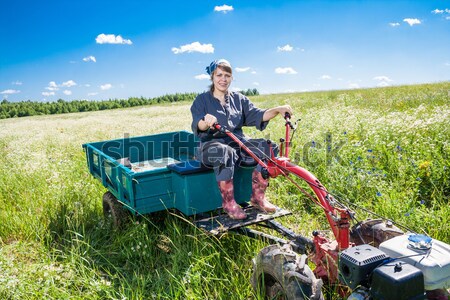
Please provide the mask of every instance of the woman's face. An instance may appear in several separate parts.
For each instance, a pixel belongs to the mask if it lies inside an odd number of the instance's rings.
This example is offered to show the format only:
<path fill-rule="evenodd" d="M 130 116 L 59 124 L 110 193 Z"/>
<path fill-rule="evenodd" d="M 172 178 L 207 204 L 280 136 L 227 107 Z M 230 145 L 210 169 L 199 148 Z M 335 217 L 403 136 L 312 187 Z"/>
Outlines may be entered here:
<path fill-rule="evenodd" d="M 219 91 L 223 93 L 227 92 L 232 80 L 232 74 L 228 72 L 223 70 L 219 67 L 214 71 L 213 80 L 214 88 Z"/>

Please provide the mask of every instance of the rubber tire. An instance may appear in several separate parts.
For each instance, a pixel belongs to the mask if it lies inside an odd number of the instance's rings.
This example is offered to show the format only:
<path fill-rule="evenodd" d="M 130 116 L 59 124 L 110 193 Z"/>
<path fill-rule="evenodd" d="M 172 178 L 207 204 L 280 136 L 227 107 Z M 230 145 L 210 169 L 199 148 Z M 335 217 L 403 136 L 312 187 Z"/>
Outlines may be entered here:
<path fill-rule="evenodd" d="M 123 206 L 112 193 L 108 191 L 103 196 L 103 212 L 104 216 L 108 223 L 110 223 L 114 228 L 119 229 L 125 225 L 129 218 L 129 213 L 127 209 L 123 207 Z"/>
<path fill-rule="evenodd" d="M 261 295 L 266 299 L 301 300 L 314 299 L 321 300 L 325 299 L 321 291 L 322 280 L 316 279 L 314 274 L 307 264 L 307 259 L 306 255 L 300 256 L 294 252 L 287 246 L 272 245 L 262 249 L 253 261 L 253 271 L 251 279 L 251 284 L 257 295 Z"/>

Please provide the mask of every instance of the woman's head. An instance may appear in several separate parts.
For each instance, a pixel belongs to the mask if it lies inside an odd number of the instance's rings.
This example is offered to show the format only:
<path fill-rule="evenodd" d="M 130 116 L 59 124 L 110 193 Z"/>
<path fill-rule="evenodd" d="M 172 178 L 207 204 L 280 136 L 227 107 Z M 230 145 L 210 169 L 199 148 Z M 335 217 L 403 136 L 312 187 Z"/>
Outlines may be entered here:
<path fill-rule="evenodd" d="M 224 93 L 228 91 L 228 88 L 231 83 L 232 79 L 232 69 L 231 65 L 227 60 L 223 59 L 219 59 L 212 62 L 206 69 L 207 73 L 211 76 L 212 83 L 210 87 L 212 93 L 216 89 Z"/>

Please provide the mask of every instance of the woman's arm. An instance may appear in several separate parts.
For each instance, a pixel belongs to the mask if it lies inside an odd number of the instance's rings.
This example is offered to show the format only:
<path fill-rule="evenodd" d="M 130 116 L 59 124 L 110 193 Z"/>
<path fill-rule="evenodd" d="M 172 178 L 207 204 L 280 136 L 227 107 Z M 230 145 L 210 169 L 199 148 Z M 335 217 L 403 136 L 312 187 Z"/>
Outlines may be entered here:
<path fill-rule="evenodd" d="M 282 105 L 284 106 L 280 106 L 272 108 L 271 108 L 265 111 L 263 117 L 263 121 L 268 121 L 272 119 L 278 115 L 279 114 L 283 115 L 284 117 L 285 113 L 289 113 L 291 116 L 293 113 L 292 108 L 288 105 Z"/>

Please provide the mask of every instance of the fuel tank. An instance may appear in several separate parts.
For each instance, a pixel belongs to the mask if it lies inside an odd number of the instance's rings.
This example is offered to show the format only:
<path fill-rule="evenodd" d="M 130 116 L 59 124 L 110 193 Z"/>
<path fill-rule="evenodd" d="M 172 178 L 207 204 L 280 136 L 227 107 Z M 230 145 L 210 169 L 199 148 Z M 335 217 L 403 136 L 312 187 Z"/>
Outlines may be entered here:
<path fill-rule="evenodd" d="M 446 289 L 450 288 L 450 245 L 440 241 L 436 240 L 424 235 L 412 234 L 406 234 L 395 237 L 384 242 L 379 245 L 379 249 L 392 258 L 397 258 L 414 266 L 422 271 L 424 276 L 425 290 Z"/>

